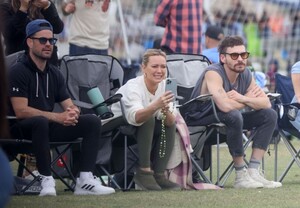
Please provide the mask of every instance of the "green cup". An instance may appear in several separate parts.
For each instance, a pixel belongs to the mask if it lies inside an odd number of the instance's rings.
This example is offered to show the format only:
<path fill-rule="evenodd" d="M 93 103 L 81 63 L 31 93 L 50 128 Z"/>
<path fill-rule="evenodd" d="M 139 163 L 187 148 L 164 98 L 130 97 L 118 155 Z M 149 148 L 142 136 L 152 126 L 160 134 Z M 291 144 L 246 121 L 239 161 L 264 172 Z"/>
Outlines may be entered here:
<path fill-rule="evenodd" d="M 98 87 L 96 87 L 91 89 L 87 92 L 87 94 L 90 100 L 93 105 L 97 105 L 105 101 L 100 90 Z M 106 114 L 110 112 L 109 111 L 106 104 L 103 103 L 103 104 L 96 108 L 96 111 L 101 117 Z"/>

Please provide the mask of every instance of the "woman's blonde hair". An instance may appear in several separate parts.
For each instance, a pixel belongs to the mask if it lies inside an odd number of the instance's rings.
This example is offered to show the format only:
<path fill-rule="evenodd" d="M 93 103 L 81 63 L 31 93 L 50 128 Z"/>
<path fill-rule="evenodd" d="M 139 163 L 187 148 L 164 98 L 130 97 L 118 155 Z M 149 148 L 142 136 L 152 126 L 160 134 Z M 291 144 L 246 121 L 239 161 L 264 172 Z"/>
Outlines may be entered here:
<path fill-rule="evenodd" d="M 142 60 L 142 65 L 147 66 L 148 62 L 149 62 L 149 58 L 152 56 L 163 56 L 166 60 L 166 53 L 159 49 L 148 49 L 144 54 Z"/>

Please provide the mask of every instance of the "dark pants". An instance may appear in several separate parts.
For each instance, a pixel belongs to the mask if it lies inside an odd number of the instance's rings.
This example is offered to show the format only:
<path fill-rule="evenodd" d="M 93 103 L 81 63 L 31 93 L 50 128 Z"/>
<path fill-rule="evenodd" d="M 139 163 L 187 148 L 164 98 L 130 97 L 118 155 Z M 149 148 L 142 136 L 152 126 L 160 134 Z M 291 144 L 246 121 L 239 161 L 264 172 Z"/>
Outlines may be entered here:
<path fill-rule="evenodd" d="M 263 110 L 253 111 L 242 113 L 238 110 L 233 110 L 227 113 L 221 112 L 217 112 L 220 121 L 226 125 L 227 144 L 231 155 L 234 157 L 244 155 L 243 144 L 243 139 L 242 135 L 243 133 L 243 129 L 254 130 L 255 134 L 253 140 L 252 148 L 257 148 L 261 149 L 266 150 L 272 137 L 273 132 L 276 126 L 277 120 L 277 114 L 275 110 L 271 109 L 261 109 Z M 198 125 L 206 125 L 218 122 L 213 115 L 200 119 Z"/>
<path fill-rule="evenodd" d="M 108 50 L 106 49 L 101 50 L 99 49 L 95 49 L 87 47 L 83 47 L 72 44 L 69 44 L 69 55 L 73 56 L 74 55 L 84 55 L 89 54 L 104 55 L 108 55 Z"/>
<path fill-rule="evenodd" d="M 33 145 L 33 152 L 36 157 L 38 171 L 43 175 L 47 176 L 51 175 L 50 164 L 51 163 L 50 148 L 49 142 L 67 141 L 71 141 L 77 138 L 82 137 L 83 139 L 81 147 L 81 151 L 80 164 L 79 171 L 90 172 L 88 171 L 93 171 L 95 164 L 98 148 L 98 142 L 101 136 L 101 120 L 96 116 L 87 114 L 79 116 L 78 123 L 74 126 L 64 126 L 58 123 L 53 122 L 49 122 L 47 118 L 40 116 L 30 118 L 22 120 L 18 122 L 13 130 L 12 134 L 16 136 L 19 132 L 17 128 L 20 128 L 22 133 L 23 138 L 27 139 L 32 140 Z"/>

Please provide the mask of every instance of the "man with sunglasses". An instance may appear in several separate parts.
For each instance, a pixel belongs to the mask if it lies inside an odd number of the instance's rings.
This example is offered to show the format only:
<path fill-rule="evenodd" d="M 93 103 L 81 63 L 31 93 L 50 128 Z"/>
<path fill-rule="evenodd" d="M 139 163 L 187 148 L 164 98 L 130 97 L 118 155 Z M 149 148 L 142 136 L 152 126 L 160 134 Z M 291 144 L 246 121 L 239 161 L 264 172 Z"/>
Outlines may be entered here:
<path fill-rule="evenodd" d="M 116 192 L 111 188 L 102 186 L 99 180 L 92 173 L 96 160 L 98 149 L 98 142 L 101 136 L 101 121 L 96 115 L 80 115 L 80 111 L 72 102 L 67 92 L 65 82 L 62 75 L 55 66 L 48 63 L 49 58 L 51 57 L 56 40 L 53 36 L 53 29 L 51 24 L 47 21 L 43 19 L 38 19 L 30 22 L 26 28 L 26 42 L 28 49 L 23 56 L 21 56 L 17 62 L 11 66 L 9 77 L 9 90 L 10 104 L 9 115 L 16 116 L 18 120 L 17 126 L 21 131 L 23 136 L 29 139 L 32 139 L 33 149 L 36 158 L 38 170 L 42 179 L 41 183 L 42 189 L 39 196 L 56 195 L 55 182 L 51 175 L 50 162 L 51 160 L 49 142 L 71 141 L 79 137 L 83 137 L 81 152 L 79 172 L 74 194 L 79 195 L 97 195 L 110 194 Z M 53 112 L 55 103 L 59 103 L 64 111 L 62 112 Z M 17 136 L 18 131 L 12 131 L 13 136 Z"/>
<path fill-rule="evenodd" d="M 266 180 L 263 175 L 259 170 L 259 166 L 271 139 L 277 120 L 277 114 L 271 107 L 269 99 L 259 86 L 257 86 L 250 72 L 246 67 L 247 61 L 249 54 L 247 51 L 242 38 L 238 36 L 228 36 L 223 39 L 218 47 L 220 63 L 211 64 L 200 77 L 195 87 L 191 97 L 194 98 L 202 94 L 212 94 L 217 110 L 217 114 L 220 121 L 226 125 L 226 140 L 231 155 L 233 159 L 236 176 L 234 184 L 234 188 L 274 188 L 283 186 L 280 182 Z M 213 113 L 212 105 L 209 102 L 201 106 L 197 105 L 191 106 L 186 118 L 188 125 L 206 125 L 218 122 Z M 252 152 L 248 168 L 244 160 L 243 135 L 243 129 L 255 130 L 252 147 Z"/>

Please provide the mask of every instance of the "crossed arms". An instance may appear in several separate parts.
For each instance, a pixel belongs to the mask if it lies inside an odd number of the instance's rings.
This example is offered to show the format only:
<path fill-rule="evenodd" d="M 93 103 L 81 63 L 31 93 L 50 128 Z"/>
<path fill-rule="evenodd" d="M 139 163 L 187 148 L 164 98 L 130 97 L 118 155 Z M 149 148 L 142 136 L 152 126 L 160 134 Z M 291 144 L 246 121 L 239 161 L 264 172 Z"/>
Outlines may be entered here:
<path fill-rule="evenodd" d="M 249 107 L 255 110 L 270 108 L 271 106 L 269 99 L 262 89 L 257 86 L 253 78 L 250 85 L 247 90 L 246 94 L 243 95 L 234 90 L 226 92 L 223 87 L 223 80 L 217 72 L 212 71 L 208 71 L 205 75 L 205 82 L 206 86 L 205 87 L 208 93 L 212 94 L 214 101 L 219 109 L 223 112 L 228 112 L 235 109 L 239 110 L 244 108 L 248 106 Z"/>

